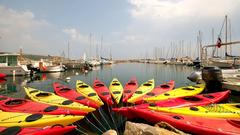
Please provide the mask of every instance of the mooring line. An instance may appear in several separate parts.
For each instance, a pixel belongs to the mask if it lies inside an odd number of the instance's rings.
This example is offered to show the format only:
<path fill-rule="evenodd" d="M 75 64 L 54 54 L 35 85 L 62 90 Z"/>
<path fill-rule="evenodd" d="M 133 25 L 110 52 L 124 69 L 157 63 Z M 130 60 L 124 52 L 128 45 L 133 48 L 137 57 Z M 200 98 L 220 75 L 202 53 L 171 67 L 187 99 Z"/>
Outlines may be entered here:
<path fill-rule="evenodd" d="M 77 131 L 85 135 L 89 135 L 87 133 L 83 132 L 77 128 L 76 129 Z"/>
<path fill-rule="evenodd" d="M 76 129 L 77 131 L 82 133 L 86 135 L 89 135 L 86 133 L 88 131 L 80 126 L 78 123 L 76 123 L 77 127 Z M 79 130 L 82 129 L 85 130 L 86 132 L 82 131 L 82 130 Z M 73 124 L 72 124 L 73 125 Z M 79 129 L 80 128 L 80 129 Z"/>
<path fill-rule="evenodd" d="M 108 111 L 110 115 L 110 117 L 112 120 L 116 130 L 117 130 L 117 133 L 119 133 L 119 132 L 114 119 L 112 116 L 109 105 L 107 108 L 108 108 Z"/>
<path fill-rule="evenodd" d="M 111 127 L 107 121 L 105 117 L 102 113 L 101 110 L 102 110 L 101 106 L 98 110 L 100 115 L 101 115 L 107 125 L 108 125 L 109 129 L 111 129 Z"/>
<path fill-rule="evenodd" d="M 120 115 L 120 126 L 121 124 L 120 131 L 122 129 L 123 131 L 123 125 L 124 127 L 123 122 L 123 117 L 124 116 Z M 124 106 L 123 105 L 123 102 L 121 102 L 120 107 Z M 119 117 L 119 114 L 118 115 Z"/>
<path fill-rule="evenodd" d="M 89 121 L 87 117 L 86 116 L 86 120 L 99 131 L 101 132 L 102 135 L 103 133 L 103 131 L 101 130 L 90 121 Z"/>
<path fill-rule="evenodd" d="M 100 127 L 104 127 L 103 128 L 106 132 L 107 130 L 101 123 L 93 113 L 90 114 L 94 117 L 94 119 L 102 126 Z"/>

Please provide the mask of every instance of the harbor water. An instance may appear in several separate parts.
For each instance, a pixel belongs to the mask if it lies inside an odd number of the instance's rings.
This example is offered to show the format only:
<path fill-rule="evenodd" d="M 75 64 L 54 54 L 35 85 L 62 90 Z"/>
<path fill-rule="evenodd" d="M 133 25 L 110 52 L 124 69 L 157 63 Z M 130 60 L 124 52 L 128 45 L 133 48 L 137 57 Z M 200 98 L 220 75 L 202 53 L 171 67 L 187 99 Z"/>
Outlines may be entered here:
<path fill-rule="evenodd" d="M 187 78 L 188 75 L 195 70 L 193 67 L 184 66 L 180 65 L 172 65 L 154 64 L 132 63 L 120 63 L 122 64 L 117 64 L 94 67 L 92 72 L 91 70 L 87 73 L 83 73 L 79 70 L 67 70 L 66 72 L 46 73 L 41 73 L 37 74 L 31 78 L 32 77 L 24 77 L 20 76 L 12 77 L 6 77 L 6 81 L 1 83 L 1 95 L 6 95 L 12 97 L 17 97 L 24 98 L 25 94 L 22 86 L 30 86 L 41 90 L 48 91 L 53 91 L 52 87 L 52 83 L 56 81 L 61 82 L 68 85 L 73 88 L 75 88 L 75 84 L 76 80 L 81 80 L 85 82 L 90 85 L 94 84 L 93 83 L 94 79 L 98 78 L 102 81 L 108 86 L 113 78 L 118 78 L 123 85 L 130 79 L 133 77 L 137 78 L 139 84 L 140 84 L 150 79 L 155 78 L 155 86 L 156 86 L 169 81 L 170 80 L 175 80 L 176 86 L 177 87 L 183 86 L 191 84 L 191 83 Z M 70 81 L 65 79 L 70 77 Z"/>
<path fill-rule="evenodd" d="M 188 80 L 187 77 L 190 73 L 196 70 L 194 67 L 190 67 L 182 65 L 173 65 L 155 64 L 133 63 L 122 63 L 116 64 L 96 67 L 91 71 L 87 73 L 83 73 L 79 70 L 67 70 L 66 72 L 50 73 L 45 73 L 37 74 L 32 77 L 22 77 L 18 76 L 14 77 L 7 77 L 5 82 L 1 82 L 0 89 L 1 89 L 0 94 L 12 97 L 23 98 L 27 98 L 23 89 L 24 86 L 29 86 L 40 90 L 53 92 L 52 82 L 59 82 L 68 85 L 73 88 L 75 88 L 76 80 L 81 80 L 92 86 L 94 79 L 98 78 L 102 81 L 108 86 L 113 78 L 118 78 L 123 85 L 130 79 L 133 77 L 137 78 L 139 84 L 153 78 L 155 79 L 155 86 L 156 86 L 169 81 L 170 80 L 174 80 L 176 85 L 175 84 L 176 89 L 178 87 L 190 85 L 195 83 Z M 112 107 L 106 105 L 104 105 L 98 109 L 94 112 L 89 114 L 82 120 L 76 123 L 77 127 L 77 130 L 69 134 L 101 134 L 105 132 L 110 129 L 116 130 L 119 134 L 123 133 L 125 125 L 127 118 L 117 113 L 111 111 Z M 232 94 L 229 102 L 239 102 L 237 96 Z M 128 106 L 122 103 L 118 105 L 113 107 L 117 107 Z"/>

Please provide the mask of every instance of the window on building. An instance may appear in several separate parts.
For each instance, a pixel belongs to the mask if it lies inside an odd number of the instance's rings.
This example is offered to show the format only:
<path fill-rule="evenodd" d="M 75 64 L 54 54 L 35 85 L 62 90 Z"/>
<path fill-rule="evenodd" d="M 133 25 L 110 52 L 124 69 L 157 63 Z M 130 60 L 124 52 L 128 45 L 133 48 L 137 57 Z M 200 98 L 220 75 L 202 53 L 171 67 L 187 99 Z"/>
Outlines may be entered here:
<path fill-rule="evenodd" d="M 0 56 L 0 63 L 6 63 L 6 56 Z"/>
<path fill-rule="evenodd" d="M 16 66 L 17 64 L 17 56 L 8 56 L 8 66 Z"/>

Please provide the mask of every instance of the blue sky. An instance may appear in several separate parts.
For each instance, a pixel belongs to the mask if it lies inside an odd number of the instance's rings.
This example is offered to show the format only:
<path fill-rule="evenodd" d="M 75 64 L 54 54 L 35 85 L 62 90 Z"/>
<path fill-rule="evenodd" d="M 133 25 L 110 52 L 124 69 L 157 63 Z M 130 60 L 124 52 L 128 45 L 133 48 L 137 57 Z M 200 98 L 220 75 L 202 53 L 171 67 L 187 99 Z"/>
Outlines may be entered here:
<path fill-rule="evenodd" d="M 91 53 L 93 58 L 98 47 L 98 53 L 105 57 L 109 56 L 110 47 L 114 58 L 118 59 L 123 58 L 132 58 L 150 56 L 154 56 L 153 52 L 158 48 L 158 56 L 166 56 L 171 41 L 177 44 L 173 47 L 180 49 L 179 41 L 184 39 L 184 55 L 194 55 L 196 51 L 196 38 L 198 30 L 201 30 L 203 34 L 203 41 L 206 45 L 212 42 L 211 35 L 211 29 L 215 28 L 215 37 L 219 33 L 221 25 L 226 13 L 231 20 L 232 28 L 232 40 L 240 39 L 240 17 L 239 0 L 214 0 L 210 1 L 204 0 L 106 0 L 102 1 L 98 0 L 43 0 L 39 1 L 35 0 L 0 0 L 0 39 L 1 51 L 17 52 L 21 46 L 25 53 L 41 54 L 46 55 L 59 55 L 64 51 L 67 56 L 67 42 L 70 41 L 70 58 L 78 58 L 82 57 L 84 52 L 89 55 L 90 48 L 89 35 L 92 34 L 92 38 Z M 101 37 L 103 37 L 103 48 L 100 53 L 100 45 Z"/>

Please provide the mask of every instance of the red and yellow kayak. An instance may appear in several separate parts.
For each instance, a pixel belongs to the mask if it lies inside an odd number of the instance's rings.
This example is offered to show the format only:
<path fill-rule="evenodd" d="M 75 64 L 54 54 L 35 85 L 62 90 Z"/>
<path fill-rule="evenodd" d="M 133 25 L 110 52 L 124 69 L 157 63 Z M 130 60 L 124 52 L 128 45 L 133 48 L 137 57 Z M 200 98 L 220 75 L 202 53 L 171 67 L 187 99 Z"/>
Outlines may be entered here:
<path fill-rule="evenodd" d="M 132 96 L 137 89 L 138 87 L 138 83 L 136 78 L 133 78 L 127 82 L 124 87 L 123 96 L 123 102 L 126 103 L 128 99 Z"/>
<path fill-rule="evenodd" d="M 28 97 L 34 101 L 37 102 L 48 104 L 65 108 L 70 109 L 76 110 L 80 110 L 84 111 L 89 112 L 95 111 L 97 109 L 88 106 L 84 106 L 84 105 L 77 102 L 75 102 L 66 98 L 62 97 L 50 92 L 43 91 L 28 87 L 24 87 L 25 89 L 25 91 Z"/>
<path fill-rule="evenodd" d="M 86 97 L 87 97 L 93 101 L 99 106 L 105 105 L 104 104 L 97 94 L 95 90 L 89 85 L 80 80 L 77 80 L 76 83 L 76 90 L 79 94 L 80 93 Z"/>
<path fill-rule="evenodd" d="M 0 134 L 3 135 L 49 135 L 54 134 L 59 135 L 63 135 L 75 129 L 77 127 L 75 126 L 51 126 L 53 127 L 49 126 L 40 128 L 42 127 L 30 127 L 22 128 L 18 126 L 14 126 L 12 127 L 7 127 L 9 128 L 4 127 L 0 127 Z"/>
<path fill-rule="evenodd" d="M 84 118 L 84 116 L 64 115 L 45 115 L 37 113 L 33 114 L 26 113 L 10 112 L 5 112 L 0 110 L 0 127 L 10 127 L 14 126 L 27 127 L 43 127 L 48 126 L 61 125 L 65 126 L 73 123 Z"/>
<path fill-rule="evenodd" d="M 151 123 L 157 123 L 162 121 L 168 123 L 174 127 L 178 129 L 189 133 L 196 134 L 217 135 L 239 135 L 240 133 L 240 119 L 225 119 L 217 118 L 199 117 L 189 116 L 177 114 L 170 113 L 158 112 L 147 109 L 131 109 L 132 112 L 138 117 L 142 118 Z"/>
<path fill-rule="evenodd" d="M 112 100 L 111 94 L 109 90 L 105 85 L 104 83 L 97 79 L 95 79 L 93 85 L 94 90 L 96 91 L 98 95 L 103 101 L 109 105 L 113 105 L 114 104 Z"/>
<path fill-rule="evenodd" d="M 118 79 L 114 78 L 110 84 L 109 89 L 113 98 L 115 102 L 115 103 L 119 104 L 120 100 L 121 100 L 123 93 L 123 89 L 122 85 Z"/>
<path fill-rule="evenodd" d="M 154 89 L 155 85 L 155 83 L 154 79 L 150 79 L 152 80 L 149 80 L 142 84 L 134 93 L 131 97 L 132 98 L 129 98 L 127 102 L 132 103 L 134 103 L 143 96 Z"/>
<path fill-rule="evenodd" d="M 201 106 L 210 104 L 215 103 L 217 103 L 221 101 L 227 100 L 230 94 L 230 93 L 229 89 L 228 91 L 220 92 L 205 94 L 198 95 L 189 97 L 184 97 L 174 98 L 166 100 L 162 100 L 154 103 L 150 103 L 142 104 L 130 107 L 113 108 L 112 110 L 121 114 L 125 116 L 130 119 L 134 118 L 137 116 L 129 110 L 132 108 L 137 109 L 146 109 L 150 106 L 155 107 L 168 107 L 175 108 L 180 107 L 197 106 Z"/>
<path fill-rule="evenodd" d="M 147 98 L 149 98 L 155 96 L 157 96 L 165 92 L 172 90 L 175 86 L 175 81 L 172 80 L 167 83 L 163 84 L 162 84 L 158 86 L 151 91 L 147 93 L 141 97 L 136 100 L 138 101 L 135 101 L 135 104 L 141 104 L 146 102 L 142 99 Z"/>
<path fill-rule="evenodd" d="M 153 102 L 161 100 L 164 100 L 172 98 L 182 97 L 189 96 L 193 96 L 201 93 L 205 88 L 205 84 L 196 84 L 198 85 L 188 86 L 177 88 L 173 90 L 160 94 L 160 95 L 147 98 L 144 98 L 145 101 L 149 102 Z"/>
<path fill-rule="evenodd" d="M 35 102 L 30 100 L 18 98 L 12 98 L 4 96 L 0 96 L 0 109 L 7 112 L 13 112 L 30 113 L 39 113 L 43 114 L 60 115 L 62 114 L 67 115 L 83 115 L 83 116 L 87 114 L 87 112 L 79 110 L 75 110 L 67 109 L 52 105 L 44 104 L 45 103 Z"/>
<path fill-rule="evenodd" d="M 95 108 L 97 108 L 100 106 L 93 101 L 94 100 L 89 99 L 80 93 L 76 92 L 77 91 L 66 86 L 56 82 L 54 84 L 53 82 L 53 87 L 56 94 L 60 96 L 64 97 L 75 102 L 77 102 L 83 104 L 83 105 Z"/>

